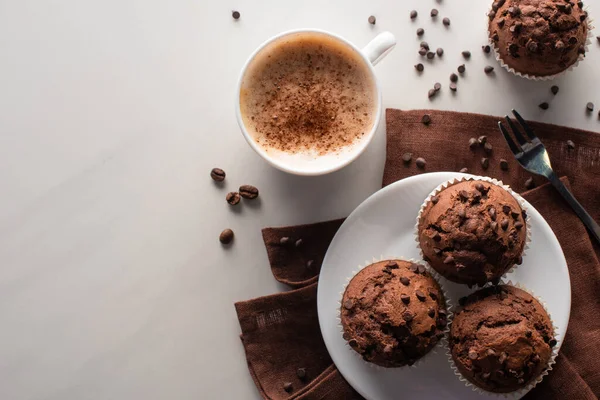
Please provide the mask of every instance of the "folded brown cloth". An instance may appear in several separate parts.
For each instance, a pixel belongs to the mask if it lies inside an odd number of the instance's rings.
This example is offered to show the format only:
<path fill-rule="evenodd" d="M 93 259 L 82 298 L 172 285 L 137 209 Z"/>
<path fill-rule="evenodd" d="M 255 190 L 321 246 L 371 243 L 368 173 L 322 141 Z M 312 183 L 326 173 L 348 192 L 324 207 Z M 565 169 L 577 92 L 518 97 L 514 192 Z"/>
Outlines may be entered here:
<path fill-rule="evenodd" d="M 326 249 L 343 220 L 292 227 L 263 229 L 263 236 L 272 270 L 276 279 L 299 289 L 236 304 L 249 370 L 261 395 L 266 399 L 361 399 L 335 368 L 326 350 L 319 330 L 316 301 L 316 281 Z M 596 399 L 600 392 L 600 345 L 600 295 L 600 266 L 597 253 L 600 247 L 592 243 L 582 223 L 552 187 L 545 185 L 522 194 L 546 219 L 557 236 L 567 259 L 572 287 L 572 306 L 568 331 L 553 372 L 525 397 L 531 399 Z M 422 172 L 468 168 L 471 173 L 492 176 L 521 191 L 525 188 L 525 180 L 531 176 L 519 167 L 497 131 L 497 117 L 438 111 L 411 111 L 387 110 L 387 158 L 383 181 L 384 186 L 402 178 Z M 600 216 L 600 134 L 532 122 L 533 128 L 549 150 L 554 169 L 560 175 L 568 176 L 565 182 L 597 221 Z M 486 134 L 493 147 L 492 155 L 486 155 L 481 148 L 469 150 L 468 139 Z M 402 162 L 401 155 L 406 152 L 413 152 L 413 158 L 424 157 L 428 163 L 425 170 L 418 170 L 413 162 L 408 165 Z M 302 246 L 291 249 L 280 245 L 280 237 L 303 238 Z M 509 161 L 509 171 L 502 171 L 498 165 L 501 157 Z M 425 112 L 431 115 L 432 123 L 424 126 L 420 120 Z M 490 158 L 490 169 L 483 170 L 480 161 L 482 157 Z M 567 140 L 575 142 L 575 149 L 568 149 Z M 536 183 L 543 183 L 543 178 L 535 178 Z"/>

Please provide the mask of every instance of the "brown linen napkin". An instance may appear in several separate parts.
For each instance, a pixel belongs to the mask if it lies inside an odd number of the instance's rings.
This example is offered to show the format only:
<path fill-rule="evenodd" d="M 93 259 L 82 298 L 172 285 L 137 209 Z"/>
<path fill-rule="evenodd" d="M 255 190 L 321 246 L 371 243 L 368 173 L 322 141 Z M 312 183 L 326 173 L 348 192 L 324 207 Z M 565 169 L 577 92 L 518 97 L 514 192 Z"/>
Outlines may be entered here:
<path fill-rule="evenodd" d="M 326 249 L 343 220 L 337 220 L 318 224 L 262 230 L 274 276 L 280 281 L 301 289 L 236 304 L 250 372 L 262 396 L 267 399 L 357 399 L 361 398 L 346 382 L 333 365 L 320 335 L 316 306 L 316 280 Z M 600 266 L 584 226 L 549 184 L 523 194 L 546 219 L 558 237 L 568 262 L 572 288 L 572 308 L 569 328 L 555 368 L 548 377 L 529 394 L 527 398 L 551 399 L 556 398 L 595 399 L 600 392 L 600 373 L 596 367 L 600 354 L 600 319 L 595 318 L 599 313 Z M 518 167 L 496 130 L 497 117 L 435 111 L 411 111 L 387 110 L 388 149 L 383 185 L 420 172 L 412 163 L 407 166 L 401 161 L 401 155 L 406 151 L 427 159 L 427 171 L 469 168 L 470 172 L 493 176 L 521 191 L 528 175 Z M 600 156 L 600 137 L 595 134 L 572 129 L 532 123 L 537 133 L 549 149 L 555 171 L 573 176 L 572 190 L 597 220 L 600 215 L 600 174 L 597 167 Z M 484 156 L 481 148 L 473 155 L 466 144 L 470 136 L 487 135 L 494 148 L 489 169 L 483 172 L 478 160 Z M 282 246 L 278 240 L 286 236 L 292 240 L 303 239 L 302 247 Z M 502 157 L 510 162 L 509 172 L 501 171 L 497 164 Z M 431 114 L 433 122 L 427 127 L 420 122 L 424 112 Z M 562 143 L 568 139 L 574 140 L 577 148 L 569 151 Z M 297 368 L 306 368 L 306 379 L 297 378 Z M 283 389 L 286 382 L 292 383 L 290 394 Z M 308 260 L 313 261 L 307 269 Z"/>

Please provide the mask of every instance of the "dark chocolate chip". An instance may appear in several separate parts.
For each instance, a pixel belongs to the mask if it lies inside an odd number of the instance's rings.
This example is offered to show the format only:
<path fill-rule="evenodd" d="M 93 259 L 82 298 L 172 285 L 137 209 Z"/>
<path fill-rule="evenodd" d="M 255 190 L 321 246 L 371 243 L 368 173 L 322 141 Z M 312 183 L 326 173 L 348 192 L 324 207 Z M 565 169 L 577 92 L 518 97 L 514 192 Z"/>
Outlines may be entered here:
<path fill-rule="evenodd" d="M 500 166 L 501 170 L 506 171 L 509 169 L 509 165 L 507 160 L 503 159 L 500 159 Z"/>
<path fill-rule="evenodd" d="M 436 92 L 440 90 L 441 90 L 442 85 L 438 82 L 437 81 L 434 85 L 434 89 Z"/>
<path fill-rule="evenodd" d="M 473 360 L 477 359 L 478 356 L 476 351 L 474 349 L 470 349 L 468 353 L 468 355 L 469 359 Z"/>
<path fill-rule="evenodd" d="M 500 365 L 501 364 L 503 364 L 506 360 L 508 357 L 507 353 L 503 352 L 502 352 L 499 358 Z"/>
<path fill-rule="evenodd" d="M 490 224 L 490 228 L 494 231 L 496 230 L 497 226 L 497 222 L 493 221 L 495 222 L 493 222 Z"/>
<path fill-rule="evenodd" d="M 437 17 L 439 13 L 439 11 L 435 8 L 431 10 L 430 15 L 432 17 Z"/>
<path fill-rule="evenodd" d="M 289 393 L 292 392 L 293 388 L 293 386 L 291 382 L 286 382 L 285 384 L 284 382 L 283 388 L 285 391 Z"/>
<path fill-rule="evenodd" d="M 567 147 L 570 151 L 571 150 L 575 149 L 575 145 L 573 141 L 571 140 L 567 140 L 566 145 L 567 143 Z"/>
<path fill-rule="evenodd" d="M 431 115 L 429 114 L 424 114 L 422 117 L 421 122 L 426 125 L 429 125 L 431 122 Z"/>
<path fill-rule="evenodd" d="M 453 72 L 450 76 L 450 81 L 453 82 L 457 82 L 458 80 L 458 75 L 454 73 Z"/>
<path fill-rule="evenodd" d="M 501 228 L 506 231 L 508 227 L 509 221 L 507 219 L 503 219 L 500 224 Z"/>
<path fill-rule="evenodd" d="M 417 32 L 417 36 L 422 36 L 425 32 L 423 28 L 418 28 L 416 34 Z"/>
<path fill-rule="evenodd" d="M 234 234 L 232 230 L 230 229 L 226 229 L 222 231 L 219 237 L 219 241 L 223 244 L 228 244 L 232 242 L 234 237 Z"/>
<path fill-rule="evenodd" d="M 433 248 L 434 254 L 439 255 L 443 252 L 442 251 L 440 248 L 435 247 Z"/>
<path fill-rule="evenodd" d="M 459 192 L 459 196 L 460 196 L 462 200 L 468 200 L 469 196 L 469 193 L 465 190 L 460 190 Z"/>
<path fill-rule="evenodd" d="M 489 377 L 492 375 L 488 372 L 486 372 L 481 375 L 482 379 L 486 380 L 490 378 Z"/>
<path fill-rule="evenodd" d="M 484 170 L 488 169 L 489 165 L 489 159 L 484 157 L 484 158 L 481 159 L 481 165 Z"/>
<path fill-rule="evenodd" d="M 492 20 L 494 19 L 496 15 L 496 11 L 492 10 L 491 10 L 488 15 L 489 19 Z"/>
<path fill-rule="evenodd" d="M 490 74 L 494 71 L 494 67 L 489 65 L 484 68 L 484 71 L 486 74 Z"/>
<path fill-rule="evenodd" d="M 288 237 L 281 237 L 279 241 L 279 242 L 281 245 L 285 245 L 289 244 L 291 239 Z"/>
<path fill-rule="evenodd" d="M 559 40 L 555 43 L 555 49 L 559 50 L 563 50 L 565 47 L 565 45 L 563 41 Z"/>
<path fill-rule="evenodd" d="M 437 196 L 433 196 L 431 199 L 431 201 L 434 205 L 438 203 L 439 201 L 439 197 Z"/>
<path fill-rule="evenodd" d="M 434 309 L 430 307 L 428 310 L 428 316 L 432 318 L 434 318 L 436 313 Z"/>
<path fill-rule="evenodd" d="M 418 271 L 420 274 L 424 274 L 426 270 L 424 266 L 420 264 L 418 266 Z"/>
<path fill-rule="evenodd" d="M 426 300 L 426 296 L 425 295 L 422 291 L 418 290 L 416 290 L 415 294 L 419 301 L 424 302 Z"/>
<path fill-rule="evenodd" d="M 484 150 L 486 154 L 491 154 L 493 150 L 493 147 L 490 142 L 486 142 L 484 146 Z"/>
<path fill-rule="evenodd" d="M 529 189 L 533 189 L 535 186 L 535 185 L 534 181 L 532 177 L 529 177 L 525 182 L 525 188 L 529 190 Z"/>
<path fill-rule="evenodd" d="M 308 260 L 306 264 L 306 267 L 310 269 L 310 267 L 311 269 L 314 263 L 314 260 Z"/>
<path fill-rule="evenodd" d="M 513 57 L 518 57 L 518 53 L 519 47 L 516 43 L 511 43 L 508 48 L 509 51 Z"/>
<path fill-rule="evenodd" d="M 439 329 L 443 329 L 446 327 L 447 323 L 447 319 L 443 317 L 441 317 L 437 319 L 436 324 Z"/>
<path fill-rule="evenodd" d="M 444 51 L 443 48 L 437 48 L 436 51 L 437 56 L 439 57 L 443 56 Z"/>
<path fill-rule="evenodd" d="M 414 273 L 417 273 L 418 271 L 418 265 L 414 263 L 411 263 L 409 266 L 409 270 Z"/>
<path fill-rule="evenodd" d="M 388 261 L 387 265 L 386 263 L 386 268 L 393 269 L 398 269 L 399 267 L 397 262 L 392 260 L 390 261 Z"/>
<path fill-rule="evenodd" d="M 508 13 L 513 17 L 515 17 L 521 14 L 521 9 L 517 6 L 512 6 L 508 8 Z"/>
<path fill-rule="evenodd" d="M 352 300 L 348 299 L 344 301 L 344 305 L 343 303 L 345 309 L 350 310 L 354 307 L 354 304 Z"/>
<path fill-rule="evenodd" d="M 356 347 L 358 346 L 358 342 L 354 339 L 350 339 L 348 342 L 348 344 L 352 347 Z"/>
<path fill-rule="evenodd" d="M 240 201 L 240 194 L 237 192 L 229 192 L 226 196 L 226 201 L 231 205 L 237 205 Z"/>
<path fill-rule="evenodd" d="M 462 55 L 465 59 L 469 59 L 471 56 L 471 52 L 469 51 L 464 51 L 461 53 Z"/>
<path fill-rule="evenodd" d="M 428 57 L 426 58 L 430 60 L 433 59 L 435 57 L 435 53 L 431 51 L 428 51 L 426 55 Z"/>
<path fill-rule="evenodd" d="M 433 240 L 437 242 L 441 241 L 441 236 L 437 231 L 433 237 Z"/>
<path fill-rule="evenodd" d="M 426 164 L 426 160 L 424 158 L 420 157 L 416 159 L 416 164 L 418 168 L 423 169 L 425 168 Z"/>
<path fill-rule="evenodd" d="M 474 150 L 478 145 L 478 142 L 476 138 L 470 138 L 469 141 L 469 145 L 470 149 Z"/>
<path fill-rule="evenodd" d="M 496 219 L 496 209 L 494 207 L 490 207 L 490 210 L 489 208 L 488 212 L 492 221 L 495 221 Z"/>
<path fill-rule="evenodd" d="M 511 211 L 512 210 L 510 206 L 506 205 L 503 205 L 502 208 L 503 213 L 506 213 L 504 214 L 509 215 Z"/>
<path fill-rule="evenodd" d="M 450 90 L 454 92 L 458 91 L 457 90 L 457 84 L 453 82 L 452 81 L 449 85 Z"/>
<path fill-rule="evenodd" d="M 306 368 L 298 368 L 297 371 L 297 377 L 302 380 L 306 379 L 307 375 L 306 370 Z"/>
<path fill-rule="evenodd" d="M 521 213 L 513 211 L 511 211 L 511 215 L 513 219 L 518 220 L 519 216 L 521 216 Z"/>
<path fill-rule="evenodd" d="M 422 47 L 419 50 L 419 55 L 424 56 L 428 55 L 427 54 L 427 49 L 426 49 Z"/>
<path fill-rule="evenodd" d="M 525 335 L 526 337 L 530 338 L 532 335 L 532 331 L 530 330 L 526 330 Z"/>
<path fill-rule="evenodd" d="M 588 112 L 592 112 L 594 109 L 594 104 L 592 102 L 588 102 L 586 106 L 586 108 Z"/>
<path fill-rule="evenodd" d="M 372 15 L 370 17 L 369 15 L 368 22 L 369 24 L 374 25 L 376 24 L 376 17 Z"/>
<path fill-rule="evenodd" d="M 450 264 L 454 262 L 454 258 L 450 255 L 448 255 L 443 262 L 445 263 L 443 264 Z"/>
<path fill-rule="evenodd" d="M 421 63 L 415 65 L 415 69 L 419 72 L 425 71 L 424 70 L 424 65 Z"/>
<path fill-rule="evenodd" d="M 232 18 L 236 20 L 238 20 L 239 19 L 241 15 L 240 12 L 236 11 L 232 11 Z"/>
<path fill-rule="evenodd" d="M 438 299 L 438 295 L 433 289 L 429 289 L 429 296 L 430 296 L 433 301 L 434 299 L 434 301 Z"/>
<path fill-rule="evenodd" d="M 409 304 L 410 302 L 410 297 L 408 295 L 404 294 L 403 294 L 399 297 L 401 297 L 401 301 L 405 304 Z"/>
<path fill-rule="evenodd" d="M 421 49 L 422 48 L 425 48 L 426 50 L 430 50 L 430 48 L 427 42 L 426 41 L 422 41 L 420 44 Z"/>
<path fill-rule="evenodd" d="M 559 92 L 559 87 L 555 85 L 554 84 L 551 88 L 551 92 L 554 96 L 555 95 Z"/>
<path fill-rule="evenodd" d="M 402 316 L 405 321 L 408 322 L 412 321 L 414 317 L 414 314 L 411 312 L 407 310 L 408 311 L 403 312 Z"/>
<path fill-rule="evenodd" d="M 519 230 L 525 225 L 522 222 L 518 221 L 514 224 L 515 229 Z"/>
<path fill-rule="evenodd" d="M 450 26 L 451 22 L 449 18 L 448 17 L 444 17 L 446 18 L 443 18 L 443 25 L 448 26 Z"/>
<path fill-rule="evenodd" d="M 479 144 L 479 145 L 484 146 L 487 141 L 487 136 L 483 135 L 481 136 L 477 139 L 477 140 Z"/>
<path fill-rule="evenodd" d="M 505 23 L 505 19 L 503 18 L 499 18 L 497 22 L 498 26 L 501 28 L 503 27 Z M 498 36 L 496 32 L 495 36 Z M 496 41 L 499 39 L 493 39 Z"/>
<path fill-rule="evenodd" d="M 408 286 L 410 283 L 410 279 L 408 277 L 402 276 L 401 278 L 400 276 L 400 281 L 403 285 Z"/>
<path fill-rule="evenodd" d="M 457 69 L 460 74 L 463 74 L 465 72 L 466 68 L 464 64 L 460 65 Z"/>
<path fill-rule="evenodd" d="M 407 152 L 402 155 L 402 161 L 406 164 L 410 163 L 410 162 L 412 159 L 412 153 L 408 152 Z"/>
<path fill-rule="evenodd" d="M 226 176 L 226 172 L 219 168 L 213 168 L 211 171 L 210 175 L 213 180 L 217 182 L 223 182 Z"/>
<path fill-rule="evenodd" d="M 487 355 L 490 356 L 494 356 L 496 354 L 494 350 L 492 349 L 488 349 L 486 352 Z"/>
<path fill-rule="evenodd" d="M 428 92 L 428 97 L 431 98 L 435 96 L 437 92 L 433 89 L 430 89 Z"/>
<path fill-rule="evenodd" d="M 483 48 L 482 49 L 485 54 L 486 52 L 486 54 L 491 52 L 491 47 L 489 45 L 485 45 L 481 47 Z"/>
<path fill-rule="evenodd" d="M 415 19 L 418 15 L 417 11 L 416 10 L 412 10 L 410 13 L 410 17 L 411 19 Z"/>
<path fill-rule="evenodd" d="M 543 102 L 539 104 L 538 107 L 543 110 L 547 110 L 549 107 L 549 103 L 545 102 Z"/>

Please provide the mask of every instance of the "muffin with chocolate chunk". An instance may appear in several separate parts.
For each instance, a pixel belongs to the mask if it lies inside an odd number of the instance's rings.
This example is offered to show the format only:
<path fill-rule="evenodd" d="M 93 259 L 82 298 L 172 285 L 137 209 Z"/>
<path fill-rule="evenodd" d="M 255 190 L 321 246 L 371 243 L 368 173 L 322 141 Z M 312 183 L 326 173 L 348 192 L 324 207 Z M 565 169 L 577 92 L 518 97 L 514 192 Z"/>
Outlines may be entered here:
<path fill-rule="evenodd" d="M 401 260 L 386 260 L 369 265 L 356 274 L 349 283 L 344 293 L 340 312 L 344 338 L 352 349 L 362 356 L 365 361 L 384 367 L 389 368 L 411 365 L 430 351 L 439 342 L 447 323 L 447 315 L 444 296 L 439 285 L 427 271 L 423 265 Z"/>
<path fill-rule="evenodd" d="M 450 331 L 449 345 L 452 358 L 457 369 L 464 378 L 480 388 L 490 392 L 503 393 L 512 392 L 523 388 L 536 380 L 548 367 L 552 357 L 552 348 L 557 344 L 554 334 L 553 326 L 549 316 L 543 307 L 533 296 L 521 289 L 507 285 L 501 285 L 480 290 L 460 300 L 462 308 L 455 314 Z"/>
<path fill-rule="evenodd" d="M 489 15 L 489 24 L 488 31 L 499 59 L 511 70 L 527 77 L 548 77 L 563 72 L 585 56 L 589 28 L 587 12 L 583 8 L 583 2 L 579 2 L 563 0 L 495 0 Z"/>
<path fill-rule="evenodd" d="M 476 180 L 467 180 L 452 184 L 435 194 L 423 207 L 418 224 L 418 240 L 425 260 L 439 273 L 451 281 L 471 285 L 483 285 L 488 282 L 495 282 L 514 265 L 521 263 L 527 235 L 526 216 L 519 202 L 504 188 L 491 182 Z"/>

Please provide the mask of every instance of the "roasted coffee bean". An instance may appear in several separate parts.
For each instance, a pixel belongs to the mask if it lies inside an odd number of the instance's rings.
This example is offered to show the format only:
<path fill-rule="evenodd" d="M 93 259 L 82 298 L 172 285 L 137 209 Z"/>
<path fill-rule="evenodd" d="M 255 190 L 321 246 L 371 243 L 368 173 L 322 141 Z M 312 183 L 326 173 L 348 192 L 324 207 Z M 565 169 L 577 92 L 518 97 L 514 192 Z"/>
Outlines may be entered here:
<path fill-rule="evenodd" d="M 431 116 L 428 114 L 424 114 L 422 117 L 421 122 L 426 125 L 429 125 L 431 122 Z"/>
<path fill-rule="evenodd" d="M 287 392 L 289 393 L 292 392 L 293 388 L 293 386 L 291 382 L 285 382 L 283 385 L 283 389 Z"/>
<path fill-rule="evenodd" d="M 305 380 L 307 376 L 306 369 L 307 368 L 298 368 L 297 371 L 297 377 L 301 380 Z"/>
<path fill-rule="evenodd" d="M 484 157 L 484 158 L 481 159 L 481 165 L 484 170 L 487 170 L 489 166 L 489 159 Z"/>
<path fill-rule="evenodd" d="M 439 13 L 439 11 L 435 8 L 431 10 L 430 15 L 432 17 L 437 17 Z"/>
<path fill-rule="evenodd" d="M 410 13 L 410 18 L 413 19 L 417 18 L 418 14 L 419 13 L 415 10 L 412 10 Z"/>
<path fill-rule="evenodd" d="M 218 168 L 213 168 L 211 171 L 210 175 L 213 180 L 219 182 L 221 182 L 225 180 L 226 174 L 222 169 Z"/>
<path fill-rule="evenodd" d="M 419 72 L 425 71 L 424 70 L 424 65 L 421 63 L 415 65 L 415 69 Z"/>
<path fill-rule="evenodd" d="M 463 74 L 466 70 L 466 68 L 464 64 L 461 65 L 457 68 L 459 69 L 457 69 L 460 74 Z"/>
<path fill-rule="evenodd" d="M 442 83 L 436 82 L 434 85 L 434 89 L 436 92 L 440 90 L 441 90 L 442 85 L 440 84 Z"/>
<path fill-rule="evenodd" d="M 484 68 L 484 71 L 486 74 L 490 74 L 494 71 L 494 67 L 489 65 Z"/>
<path fill-rule="evenodd" d="M 233 19 L 237 20 L 239 19 L 241 15 L 240 12 L 236 11 L 232 11 L 232 15 Z"/>
<path fill-rule="evenodd" d="M 426 164 L 426 160 L 424 158 L 420 157 L 416 159 L 416 164 L 418 168 L 423 169 L 425 168 Z"/>
<path fill-rule="evenodd" d="M 409 304 L 410 302 L 410 297 L 408 295 L 404 294 L 403 293 L 400 297 L 402 302 L 405 304 Z"/>
<path fill-rule="evenodd" d="M 420 47 L 426 49 L 426 50 L 430 50 L 429 44 L 425 41 L 423 41 L 420 43 Z"/>
<path fill-rule="evenodd" d="M 453 82 L 457 82 L 458 80 L 458 75 L 454 73 L 453 72 L 450 76 L 450 81 Z"/>
<path fill-rule="evenodd" d="M 551 88 L 551 92 L 554 96 L 555 95 L 559 92 L 559 87 L 555 85 L 554 84 Z"/>
<path fill-rule="evenodd" d="M 239 187 L 239 192 L 242 197 L 246 199 L 254 199 L 258 197 L 259 196 L 259 192 L 257 188 L 251 185 L 243 185 Z"/>
<path fill-rule="evenodd" d="M 469 141 L 469 148 L 472 150 L 476 149 L 478 145 L 478 140 L 475 138 L 470 138 Z"/>
<path fill-rule="evenodd" d="M 422 36 L 425 32 L 423 28 L 418 28 L 416 32 L 417 34 L 417 36 Z"/>
<path fill-rule="evenodd" d="M 465 59 L 469 59 L 471 56 L 471 52 L 469 51 L 464 51 L 461 53 L 462 55 Z"/>
<path fill-rule="evenodd" d="M 453 82 L 452 81 L 449 85 L 450 90 L 454 92 L 458 91 L 457 90 L 457 84 Z"/>
<path fill-rule="evenodd" d="M 435 96 L 437 92 L 433 89 L 430 89 L 428 92 L 428 97 L 431 98 Z"/>
<path fill-rule="evenodd" d="M 403 162 L 407 164 L 412 160 L 412 153 L 407 152 L 403 154 L 402 157 Z"/>
<path fill-rule="evenodd" d="M 543 102 L 539 104 L 538 107 L 543 110 L 547 110 L 549 107 L 549 103 L 545 102 Z"/>
<path fill-rule="evenodd" d="M 240 201 L 240 194 L 236 192 L 231 192 L 226 195 L 226 201 L 231 205 L 237 205 Z"/>
<path fill-rule="evenodd" d="M 483 135 L 479 137 L 477 138 L 479 139 L 477 139 L 480 146 L 484 146 L 487 141 L 487 136 Z"/>
<path fill-rule="evenodd" d="M 437 48 L 436 51 L 437 56 L 439 57 L 443 56 L 444 51 L 443 48 Z"/>
<path fill-rule="evenodd" d="M 525 186 L 527 190 L 532 189 L 536 186 L 535 185 L 534 181 L 532 177 L 529 177 L 525 182 Z"/>
<path fill-rule="evenodd" d="M 303 243 L 303 239 L 299 238 L 300 239 L 297 239 L 295 243 L 295 247 L 298 248 L 302 247 Z"/>
<path fill-rule="evenodd" d="M 227 244 L 231 243 L 234 237 L 234 232 L 230 229 L 226 229 L 222 231 L 219 237 L 219 241 L 223 244 Z"/>
<path fill-rule="evenodd" d="M 573 141 L 571 140 L 567 140 L 566 145 L 567 143 L 567 147 L 570 151 L 571 150 L 575 149 L 575 145 Z"/>
<path fill-rule="evenodd" d="M 281 237 L 279 241 L 280 245 L 287 245 L 290 243 L 291 239 L 288 237 Z"/>
<path fill-rule="evenodd" d="M 501 170 L 506 171 L 509 169 L 509 165 L 507 160 L 503 159 L 500 159 L 500 166 Z"/>
<path fill-rule="evenodd" d="M 376 24 L 376 17 L 372 15 L 370 17 L 369 15 L 368 22 L 369 24 L 374 25 Z"/>
<path fill-rule="evenodd" d="M 443 18 L 443 25 L 446 26 L 450 26 L 451 22 L 449 18 L 448 17 L 444 17 L 446 18 Z"/>
<path fill-rule="evenodd" d="M 485 54 L 486 52 L 486 54 L 491 52 L 491 47 L 489 45 L 485 45 L 481 47 L 483 48 L 482 49 Z"/>
<path fill-rule="evenodd" d="M 427 59 L 431 60 L 431 59 L 435 58 L 435 53 L 431 51 L 428 51 L 426 55 Z"/>
<path fill-rule="evenodd" d="M 594 104 L 592 102 L 588 102 L 586 106 L 586 108 L 588 112 L 592 112 L 594 109 Z"/>
<path fill-rule="evenodd" d="M 410 283 L 410 279 L 407 277 L 402 276 L 401 278 L 400 276 L 400 281 L 403 285 L 408 286 Z"/>
<path fill-rule="evenodd" d="M 487 154 L 491 154 L 493 150 L 493 147 L 490 142 L 486 142 L 484 145 L 484 152 Z"/>

